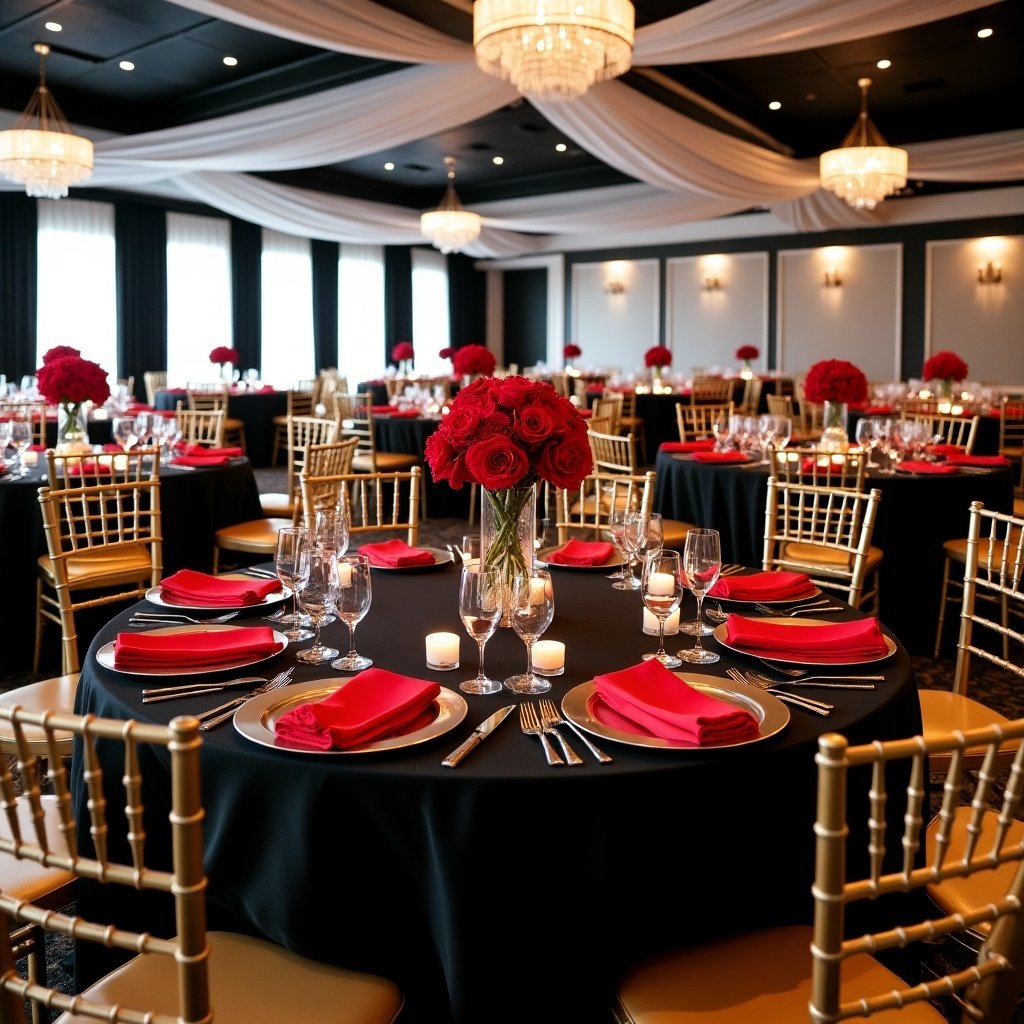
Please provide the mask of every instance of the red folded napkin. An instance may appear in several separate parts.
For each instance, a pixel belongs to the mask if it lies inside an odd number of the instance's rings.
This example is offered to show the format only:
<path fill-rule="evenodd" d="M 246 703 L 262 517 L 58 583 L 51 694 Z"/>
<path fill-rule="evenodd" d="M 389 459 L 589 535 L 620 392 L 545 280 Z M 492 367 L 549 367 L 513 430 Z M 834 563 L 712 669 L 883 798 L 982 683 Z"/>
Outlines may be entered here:
<path fill-rule="evenodd" d="M 394 411 L 394 407 L 390 405 L 372 405 L 371 410 L 374 415 L 381 415 L 390 414 Z"/>
<path fill-rule="evenodd" d="M 198 455 L 180 455 L 170 460 L 169 465 L 176 466 L 190 466 L 200 468 L 208 468 L 222 466 L 227 464 L 229 460 L 229 456 L 222 456 L 206 457 Z"/>
<path fill-rule="evenodd" d="M 196 443 L 187 443 L 184 448 L 184 454 L 188 456 L 197 456 L 206 458 L 223 457 L 229 458 L 242 456 L 244 451 L 239 447 L 218 447 L 206 446 Z"/>
<path fill-rule="evenodd" d="M 8 468 L 6 464 L 0 461 L 0 476 L 8 472 Z"/>
<path fill-rule="evenodd" d="M 868 657 L 885 655 L 888 649 L 876 617 L 847 622 L 822 624 L 801 623 L 783 624 L 733 614 L 728 617 L 725 630 L 726 642 L 750 654 L 776 656 L 783 653 L 800 658 L 806 656 L 823 660 L 861 656 Z"/>
<path fill-rule="evenodd" d="M 1000 455 L 980 455 L 952 454 L 947 456 L 947 464 L 974 467 L 1004 467 L 1012 465 L 1008 459 Z"/>
<path fill-rule="evenodd" d="M 665 739 L 699 746 L 732 743 L 755 738 L 759 735 L 757 720 L 749 712 L 699 691 L 680 679 L 654 658 L 614 673 L 595 676 L 594 684 L 596 693 L 604 703 L 633 726 L 632 731 L 638 726 L 646 733 Z"/>
<path fill-rule="evenodd" d="M 102 445 L 102 450 L 104 453 L 119 454 L 124 452 L 125 450 L 122 446 L 115 443 L 106 443 Z"/>
<path fill-rule="evenodd" d="M 94 475 L 111 475 L 112 469 L 109 464 L 101 464 L 93 460 L 80 463 L 71 463 L 65 465 L 65 472 L 67 476 L 80 476 L 84 473 Z"/>
<path fill-rule="evenodd" d="M 870 416 L 878 416 L 891 415 L 894 411 L 892 405 L 881 405 L 867 406 L 862 409 L 863 414 Z"/>
<path fill-rule="evenodd" d="M 396 539 L 383 542 L 364 544 L 358 549 L 359 553 L 367 556 L 371 564 L 380 567 L 402 567 L 435 564 L 435 557 L 431 552 L 424 549 L 411 547 L 404 540 Z"/>
<path fill-rule="evenodd" d="M 47 450 L 47 446 L 38 444 L 31 444 L 27 450 L 33 452 L 43 452 Z"/>
<path fill-rule="evenodd" d="M 160 586 L 161 597 L 170 603 L 211 606 L 246 606 L 260 603 L 270 594 L 280 591 L 282 586 L 278 580 L 238 579 L 228 579 L 189 569 L 183 569 L 162 580 Z"/>
<path fill-rule="evenodd" d="M 422 415 L 419 409 L 401 409 L 395 408 L 390 410 L 390 414 L 391 418 L 418 418 Z"/>
<path fill-rule="evenodd" d="M 708 592 L 710 597 L 738 600 L 777 601 L 797 598 L 815 593 L 817 589 L 805 573 L 787 571 L 766 571 L 743 575 L 734 574 L 720 579 Z"/>
<path fill-rule="evenodd" d="M 615 550 L 614 545 L 608 542 L 587 542 L 573 538 L 546 556 L 545 561 L 559 565 L 582 566 L 596 566 L 605 564 Z"/>
<path fill-rule="evenodd" d="M 235 663 L 246 658 L 270 656 L 284 649 L 286 645 L 276 641 L 272 627 L 239 627 L 226 630 L 203 630 L 200 626 L 193 631 L 170 634 L 138 633 L 118 633 L 114 643 L 114 666 L 119 669 L 138 669 L 200 666 L 214 668 Z"/>
<path fill-rule="evenodd" d="M 896 468 L 901 471 L 917 475 L 945 475 L 954 474 L 959 471 L 958 466 L 949 462 L 941 463 L 934 463 L 912 460 L 908 460 L 898 464 Z"/>
<path fill-rule="evenodd" d="M 658 449 L 663 452 L 672 453 L 708 452 L 712 451 L 717 441 L 713 438 L 707 438 L 691 441 L 670 441 L 662 442 Z"/>
<path fill-rule="evenodd" d="M 441 691 L 438 684 L 401 675 L 375 667 L 359 673 L 322 701 L 299 705 L 278 718 L 274 725 L 275 735 L 285 741 L 322 750 L 351 748 L 390 735 L 414 730 L 432 721 L 436 713 L 434 703 Z"/>
<path fill-rule="evenodd" d="M 929 453 L 936 456 L 947 458 L 953 455 L 963 454 L 967 454 L 965 446 L 956 445 L 945 443 L 926 444 L 925 450 Z"/>
<path fill-rule="evenodd" d="M 703 463 L 731 463 L 746 462 L 750 461 L 750 457 L 742 452 L 736 451 L 726 451 L 722 452 L 714 451 L 698 451 L 693 454 L 693 459 Z"/>

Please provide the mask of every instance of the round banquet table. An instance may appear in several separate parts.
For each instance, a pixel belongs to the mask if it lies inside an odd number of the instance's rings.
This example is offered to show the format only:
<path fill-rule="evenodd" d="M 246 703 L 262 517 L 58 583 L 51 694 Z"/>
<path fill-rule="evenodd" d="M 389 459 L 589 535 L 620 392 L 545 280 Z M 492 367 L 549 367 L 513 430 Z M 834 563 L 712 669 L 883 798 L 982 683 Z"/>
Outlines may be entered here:
<path fill-rule="evenodd" d="M 874 691 L 812 691 L 837 707 L 829 719 L 791 707 L 788 725 L 767 739 L 726 749 L 664 750 L 597 739 L 615 762 L 601 765 L 573 738 L 584 765 L 548 767 L 536 738 L 521 734 L 514 714 L 454 771 L 440 763 L 489 713 L 523 699 L 508 694 L 466 698 L 469 713 L 456 727 L 419 745 L 369 754 L 305 753 L 272 748 L 240 734 L 230 723 L 201 734 L 210 925 L 260 933 L 312 957 L 394 977 L 408 996 L 405 1019 L 432 1024 L 520 1023 L 525 1020 L 596 1021 L 606 1019 L 616 975 L 633 957 L 731 926 L 810 919 L 813 870 L 814 758 L 819 733 L 836 729 L 856 742 L 915 734 L 920 728 L 919 705 L 908 656 L 898 642 L 890 658 L 860 669 L 885 675 Z M 424 665 L 424 635 L 439 628 L 458 632 L 456 567 L 450 563 L 430 570 L 374 571 L 372 608 L 357 630 L 358 649 L 381 668 L 438 682 L 452 690 L 476 672 L 476 648 L 462 635 L 460 670 L 434 673 Z M 545 637 L 566 642 L 566 671 L 549 692 L 556 702 L 598 673 L 635 665 L 657 640 L 642 633 L 640 596 L 613 590 L 603 571 L 552 569 L 557 613 Z M 159 722 L 221 704 L 222 694 L 142 705 L 139 690 L 153 680 L 99 666 L 95 651 L 125 627 L 126 613 L 106 624 L 83 662 L 77 711 Z M 78 913 L 102 910 L 127 923 L 137 911 L 137 898 L 83 881 L 78 890 Z M 524 647 L 512 630 L 503 629 L 486 646 L 486 669 L 500 679 L 523 669 Z M 252 670 L 268 675 L 296 663 L 295 681 L 350 679 L 328 668 L 302 666 L 287 649 Z M 148 845 L 166 849 L 166 795 L 150 785 L 146 795 Z M 699 670 L 724 679 L 726 667 L 754 661 L 722 649 L 722 661 Z M 345 627 L 336 622 L 324 628 L 326 642 L 345 650 Z M 760 843 L 783 843 L 765 875 Z M 692 645 L 692 637 L 668 637 L 669 650 Z M 79 972 L 89 978 L 100 965 L 79 959 Z M 108 784 L 118 786 L 120 766 L 110 765 Z M 705 911 L 708 892 L 715 893 L 716 913 Z M 75 776 L 76 801 L 84 800 L 81 777 Z"/>
<path fill-rule="evenodd" d="M 880 571 L 880 619 L 892 629 L 912 654 L 930 654 L 933 649 L 944 560 L 942 545 L 948 539 L 967 536 L 970 502 L 981 500 L 990 511 L 1012 512 L 1013 486 L 1010 468 L 965 468 L 952 475 L 883 474 L 873 469 L 868 472 L 867 487 L 881 490 L 872 542 L 885 553 Z M 689 457 L 659 451 L 656 460 L 655 510 L 667 517 L 688 521 L 721 532 L 723 560 L 756 567 L 762 564 L 768 468 L 746 464 L 703 464 Z"/>
<path fill-rule="evenodd" d="M 217 528 L 262 516 L 257 485 L 248 458 L 237 458 L 220 468 L 185 470 L 164 465 L 160 469 L 164 572 L 169 573 L 188 567 L 208 572 L 212 567 L 213 537 Z M 0 609 L 5 625 L 5 662 L 10 670 L 31 669 L 35 614 L 36 561 L 47 551 L 37 490 L 48 482 L 44 457 L 40 452 L 38 465 L 29 469 L 23 478 L 0 477 L 0 528 L 6 541 L 4 585 L 0 592 Z M 80 613 L 78 622 L 80 651 L 84 652 L 88 639 L 109 615 L 109 609 L 95 613 Z M 57 668 L 60 662 L 57 626 L 47 625 L 41 666 Z"/>

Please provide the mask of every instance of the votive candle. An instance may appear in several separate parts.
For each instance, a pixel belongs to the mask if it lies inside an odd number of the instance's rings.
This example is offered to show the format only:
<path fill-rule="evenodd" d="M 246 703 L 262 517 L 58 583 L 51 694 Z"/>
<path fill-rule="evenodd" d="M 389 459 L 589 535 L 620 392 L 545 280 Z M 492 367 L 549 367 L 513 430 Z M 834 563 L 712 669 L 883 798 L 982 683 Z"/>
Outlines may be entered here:
<path fill-rule="evenodd" d="M 643 633 L 651 635 L 658 635 L 658 621 L 656 616 L 645 607 L 643 610 Z M 664 633 L 666 636 L 678 633 L 680 620 L 680 610 L 676 609 L 666 618 Z"/>
<path fill-rule="evenodd" d="M 545 593 L 546 581 L 541 578 L 530 578 L 530 605 L 536 605 L 543 604 L 545 600 Z"/>
<path fill-rule="evenodd" d="M 460 635 L 449 632 L 435 632 L 427 635 L 425 639 L 426 661 L 428 668 L 439 671 L 447 671 L 459 668 Z"/>
<path fill-rule="evenodd" d="M 337 567 L 338 572 L 339 585 L 344 588 L 352 586 L 352 565 L 340 561 Z"/>
<path fill-rule="evenodd" d="M 559 641 L 551 640 L 540 640 L 534 643 L 532 651 L 532 663 L 534 672 L 543 675 L 560 675 L 564 672 L 565 652 L 565 644 Z"/>
<path fill-rule="evenodd" d="M 671 573 L 651 572 L 647 578 L 647 592 L 653 596 L 672 596 L 675 590 L 675 578 Z"/>

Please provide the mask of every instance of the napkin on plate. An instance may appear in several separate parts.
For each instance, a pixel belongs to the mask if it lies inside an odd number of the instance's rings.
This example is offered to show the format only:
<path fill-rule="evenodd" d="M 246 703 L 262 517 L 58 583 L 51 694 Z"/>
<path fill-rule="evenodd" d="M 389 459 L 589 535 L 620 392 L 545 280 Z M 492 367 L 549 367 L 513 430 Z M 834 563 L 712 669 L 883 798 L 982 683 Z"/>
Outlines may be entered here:
<path fill-rule="evenodd" d="M 572 538 L 560 547 L 546 555 L 544 561 L 558 565 L 581 566 L 595 566 L 604 565 L 614 552 L 614 545 L 608 542 L 587 542 Z"/>
<path fill-rule="evenodd" d="M 681 453 L 704 452 L 712 451 L 717 443 L 713 437 L 689 441 L 668 441 L 660 443 L 659 450 L 666 453 Z"/>
<path fill-rule="evenodd" d="M 617 714 L 647 732 L 664 739 L 698 745 L 717 745 L 756 739 L 759 734 L 758 723 L 752 714 L 729 703 L 704 694 L 676 676 L 655 658 L 613 673 L 595 676 L 595 693 Z"/>
<path fill-rule="evenodd" d="M 364 544 L 358 549 L 359 553 L 367 556 L 371 565 L 379 567 L 401 567 L 431 565 L 435 563 L 435 557 L 431 552 L 421 548 L 412 547 L 399 538 L 382 542 Z"/>
<path fill-rule="evenodd" d="M 275 735 L 283 740 L 322 750 L 357 746 L 416 727 L 421 717 L 425 725 L 434 719 L 434 702 L 441 691 L 438 684 L 397 674 L 384 669 L 373 667 L 357 674 L 322 701 L 299 705 L 278 718 L 274 725 Z"/>
<path fill-rule="evenodd" d="M 228 579 L 189 569 L 183 569 L 162 580 L 160 586 L 161 597 L 171 603 L 189 605 L 218 606 L 242 606 L 258 604 L 270 594 L 282 590 L 278 580 Z"/>
<path fill-rule="evenodd" d="M 970 455 L 961 453 L 947 455 L 947 464 L 972 467 L 1005 467 L 1011 464 L 1007 458 L 1001 455 Z"/>
<path fill-rule="evenodd" d="M 372 405 L 371 408 L 373 415 L 389 415 L 397 408 L 387 404 L 381 405 Z"/>
<path fill-rule="evenodd" d="M 719 579 L 708 592 L 709 597 L 737 600 L 780 601 L 813 595 L 817 589 L 805 573 L 786 571 L 765 571 L 744 575 L 735 574 Z"/>
<path fill-rule="evenodd" d="M 118 633 L 114 643 L 114 664 L 117 669 L 154 669 L 176 667 L 208 667 L 212 670 L 219 666 L 234 664 L 247 658 L 268 657 L 284 649 L 285 645 L 276 640 L 273 629 L 269 627 L 239 627 L 213 630 L 196 627 L 196 629 L 169 634 L 141 633 Z"/>
<path fill-rule="evenodd" d="M 421 411 L 415 408 L 403 409 L 394 408 L 390 410 L 390 416 L 392 419 L 413 418 L 421 418 Z"/>
<path fill-rule="evenodd" d="M 967 454 L 965 446 L 943 443 L 934 443 L 926 446 L 926 451 L 931 454 L 938 457 L 948 458 L 951 456 Z"/>
<path fill-rule="evenodd" d="M 169 465 L 176 466 L 189 466 L 197 468 L 208 468 L 226 465 L 229 461 L 229 457 L 223 455 L 210 457 L 204 456 L 198 455 L 180 455 L 170 460 Z"/>
<path fill-rule="evenodd" d="M 941 463 L 936 463 L 914 460 L 907 460 L 898 464 L 896 468 L 901 471 L 917 475 L 948 475 L 956 473 L 960 470 L 958 466 L 949 462 Z"/>
<path fill-rule="evenodd" d="M 736 451 L 725 451 L 721 452 L 715 451 L 699 451 L 692 454 L 695 461 L 706 463 L 733 463 L 746 462 L 750 461 L 750 457 L 742 452 Z"/>
<path fill-rule="evenodd" d="M 196 443 L 187 443 L 184 448 L 184 454 L 187 456 L 197 456 L 207 458 L 221 457 L 221 456 L 229 458 L 238 457 L 244 454 L 241 448 L 236 446 L 228 447 L 220 447 L 206 446 Z"/>
<path fill-rule="evenodd" d="M 95 475 L 111 475 L 112 469 L 109 463 L 102 464 L 93 460 L 85 461 L 80 464 L 76 463 L 65 465 L 65 472 L 67 476 L 81 476 L 83 473 Z"/>
<path fill-rule="evenodd" d="M 873 617 L 849 622 L 821 624 L 804 623 L 780 624 L 733 614 L 728 617 L 725 626 L 726 642 L 756 656 L 763 654 L 771 656 L 789 655 L 797 659 L 808 656 L 818 660 L 881 656 L 887 653 L 888 649 L 877 619 Z"/>

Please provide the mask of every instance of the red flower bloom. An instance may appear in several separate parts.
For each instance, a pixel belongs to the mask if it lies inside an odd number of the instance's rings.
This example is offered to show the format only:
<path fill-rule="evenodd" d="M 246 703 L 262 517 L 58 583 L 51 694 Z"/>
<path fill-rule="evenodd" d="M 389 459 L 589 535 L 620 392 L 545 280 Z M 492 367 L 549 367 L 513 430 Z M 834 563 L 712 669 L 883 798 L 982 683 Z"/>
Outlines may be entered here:
<path fill-rule="evenodd" d="M 925 361 L 922 372 L 925 379 L 930 380 L 941 379 L 945 380 L 960 381 L 964 380 L 968 374 L 968 365 L 956 354 L 947 350 L 943 350 L 936 353 Z"/>
<path fill-rule="evenodd" d="M 455 349 L 451 347 L 445 347 L 440 350 L 438 354 L 440 358 L 445 359 L 450 358 L 454 355 Z"/>
<path fill-rule="evenodd" d="M 485 346 L 477 344 L 470 344 L 457 349 L 453 358 L 453 366 L 456 373 L 463 376 L 481 374 L 488 376 L 493 374 L 496 364 L 496 358 Z"/>
<path fill-rule="evenodd" d="M 38 390 L 50 405 L 77 405 L 87 400 L 101 405 L 109 396 L 110 390 L 106 372 L 96 363 L 82 358 L 78 355 L 66 355 L 45 361 L 36 373 Z"/>
<path fill-rule="evenodd" d="M 414 359 L 415 355 L 412 343 L 408 341 L 399 341 L 394 347 L 391 354 L 394 361 L 399 362 Z"/>
<path fill-rule="evenodd" d="M 44 365 L 56 359 L 71 356 L 81 357 L 80 350 L 69 346 L 59 345 L 51 348 L 42 356 L 42 362 Z"/>
<path fill-rule="evenodd" d="M 759 350 L 756 346 L 750 345 L 743 345 L 738 348 L 735 353 L 735 358 L 741 360 L 745 361 L 758 358 L 759 354 Z"/>
<path fill-rule="evenodd" d="M 645 352 L 644 356 L 645 366 L 649 367 L 661 367 L 671 365 L 672 359 L 672 353 L 667 347 L 658 345 L 650 348 Z"/>
<path fill-rule="evenodd" d="M 582 349 L 577 345 L 573 343 L 569 343 L 564 346 L 563 355 L 566 359 L 578 357 L 582 354 Z"/>
<path fill-rule="evenodd" d="M 804 383 L 804 393 L 807 400 L 816 404 L 828 401 L 852 404 L 863 403 L 867 397 L 867 379 L 860 369 L 848 361 L 833 359 L 818 362 L 812 365 L 807 372 Z"/>
<path fill-rule="evenodd" d="M 239 352 L 235 348 L 226 346 L 216 346 L 210 353 L 209 358 L 211 363 L 217 364 L 230 363 L 235 366 L 240 360 Z"/>

